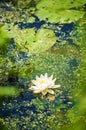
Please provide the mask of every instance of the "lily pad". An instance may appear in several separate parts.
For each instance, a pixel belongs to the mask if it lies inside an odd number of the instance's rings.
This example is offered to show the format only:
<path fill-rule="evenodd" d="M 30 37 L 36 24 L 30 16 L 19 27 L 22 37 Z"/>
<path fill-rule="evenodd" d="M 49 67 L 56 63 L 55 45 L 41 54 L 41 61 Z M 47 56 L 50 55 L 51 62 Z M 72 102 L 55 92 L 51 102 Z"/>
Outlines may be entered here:
<path fill-rule="evenodd" d="M 69 10 L 65 10 L 61 11 L 57 10 L 56 13 L 54 9 L 51 14 L 50 11 L 46 10 L 48 11 L 44 10 L 41 10 L 41 12 L 37 12 L 36 15 L 42 19 L 44 20 L 48 18 L 48 21 L 52 23 L 54 22 L 57 23 L 69 23 L 74 22 L 81 18 L 82 18 L 85 13 L 82 11 Z"/>
<path fill-rule="evenodd" d="M 71 8 L 83 6 L 86 2 L 85 0 L 79 1 L 81 0 L 74 0 L 76 1 L 72 0 L 65 0 L 67 1 L 63 0 L 46 0 L 48 1 L 44 0 L 42 0 L 37 4 L 37 8 L 41 8 L 39 9 L 43 8 L 47 8 L 47 9 L 51 7 L 56 8 L 60 10 L 63 9 L 70 9 Z M 50 9 L 54 10 L 52 8 Z"/>
<path fill-rule="evenodd" d="M 4 51 L 5 53 L 8 48 L 10 42 L 10 38 L 7 32 L 2 28 L 0 28 L 0 49 L 2 54 L 4 54 Z"/>
<path fill-rule="evenodd" d="M 59 23 L 57 22 L 63 23 L 67 23 L 74 22 L 83 17 L 85 13 L 86 12 L 77 10 L 77 8 L 83 6 L 85 4 L 85 0 L 82 0 L 81 2 L 78 0 L 74 1 L 70 0 L 71 1 L 67 0 L 68 1 L 62 0 L 64 1 L 54 0 L 55 1 L 51 0 L 51 3 L 49 0 L 45 1 L 47 0 L 43 0 L 37 4 L 37 11 L 35 13 L 40 19 L 44 20 L 48 19 L 49 22 L 54 23 L 52 22 Z"/>
<path fill-rule="evenodd" d="M 52 47 L 55 43 L 56 41 L 56 37 L 53 31 L 48 29 L 41 28 L 34 36 L 35 37 L 31 38 L 30 43 L 28 47 L 29 47 L 30 52 L 33 52 L 38 53 L 43 52 L 47 50 Z M 28 40 L 29 42 L 29 37 Z"/>
<path fill-rule="evenodd" d="M 5 96 L 18 96 L 20 91 L 16 88 L 11 86 L 3 87 L 0 86 L 0 97 Z"/>
<path fill-rule="evenodd" d="M 56 37 L 53 31 L 48 29 L 43 28 L 39 29 L 37 33 L 36 34 L 34 29 L 27 29 L 19 30 L 18 27 L 13 27 L 9 33 L 11 34 L 11 37 L 13 37 L 15 41 L 17 46 L 21 51 L 29 53 L 39 53 L 44 52 L 50 48 L 55 44 L 57 38 Z"/>

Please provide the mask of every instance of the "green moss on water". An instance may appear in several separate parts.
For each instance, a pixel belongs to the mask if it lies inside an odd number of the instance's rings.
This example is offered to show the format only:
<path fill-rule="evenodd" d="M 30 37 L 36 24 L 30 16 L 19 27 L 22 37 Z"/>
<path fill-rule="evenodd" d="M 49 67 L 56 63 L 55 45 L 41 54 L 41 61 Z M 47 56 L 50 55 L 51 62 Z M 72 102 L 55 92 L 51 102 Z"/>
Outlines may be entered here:
<path fill-rule="evenodd" d="M 63 126 L 59 129 L 62 130 L 73 130 L 71 129 L 78 130 L 83 130 L 81 129 L 85 130 L 86 126 L 86 116 L 85 118 L 86 112 L 86 106 L 85 108 L 86 100 L 86 95 L 85 90 L 86 92 L 86 86 L 85 88 L 86 84 L 86 54 L 85 56 L 86 52 L 86 39 L 85 41 L 86 30 L 85 32 L 86 25 L 84 24 L 81 25 L 80 22 L 77 27 L 77 31 L 76 29 L 78 40 L 77 38 L 76 44 L 80 45 L 81 55 L 81 60 L 80 65 L 77 71 L 77 75 L 78 79 L 76 83 L 76 87 L 73 93 L 73 95 L 72 95 L 76 102 L 76 103 L 69 111 L 68 109 L 67 116 L 68 117 L 71 123 L 68 126 L 68 124 L 65 126 Z"/>
<path fill-rule="evenodd" d="M 28 7 L 31 11 L 34 10 L 35 5 L 40 1 L 38 0 L 27 0 L 24 2 L 23 0 L 19 0 L 18 3 L 18 7 L 25 9 L 28 9 Z"/>
<path fill-rule="evenodd" d="M 7 126 L 5 126 L 5 123 L 3 119 L 1 117 L 0 120 L 0 129 L 3 130 L 8 130 Z"/>

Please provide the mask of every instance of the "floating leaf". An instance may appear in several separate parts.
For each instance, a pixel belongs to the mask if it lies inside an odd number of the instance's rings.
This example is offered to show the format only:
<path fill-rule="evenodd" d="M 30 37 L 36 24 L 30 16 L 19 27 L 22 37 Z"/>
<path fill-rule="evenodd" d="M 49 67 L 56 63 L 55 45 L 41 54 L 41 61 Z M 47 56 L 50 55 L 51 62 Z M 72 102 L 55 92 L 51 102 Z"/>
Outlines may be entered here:
<path fill-rule="evenodd" d="M 70 9 L 71 8 L 83 6 L 86 2 L 85 0 L 79 1 L 81 0 L 74 0 L 76 1 L 70 0 L 65 0 L 67 1 L 63 0 L 46 0 L 48 1 L 44 0 L 42 0 L 37 4 L 37 8 L 41 8 L 39 9 L 43 8 L 47 8 L 48 10 L 48 8 L 53 9 L 51 11 L 56 8 L 60 10 L 63 9 Z M 49 8 L 52 7 L 54 8 Z"/>
<path fill-rule="evenodd" d="M 49 22 L 53 22 L 57 23 L 58 22 L 63 23 L 67 23 L 74 22 L 83 17 L 85 13 L 84 11 L 80 11 L 75 9 L 77 7 L 79 7 L 85 4 L 85 0 L 82 0 L 81 2 L 78 0 L 74 1 L 70 0 L 66 0 L 65 2 L 65 0 L 59 1 L 60 0 L 56 0 L 52 1 L 54 0 L 48 1 L 50 0 L 45 1 L 47 0 L 43 0 L 37 4 L 37 10 L 35 14 L 41 19 L 44 20 L 48 19 Z"/>
<path fill-rule="evenodd" d="M 43 28 L 39 29 L 37 33 L 36 34 L 34 29 L 25 29 L 19 30 L 17 26 L 15 26 L 14 28 L 13 26 L 13 30 L 12 32 L 12 28 L 10 32 L 9 32 L 10 34 L 14 39 L 18 48 L 22 50 L 21 51 L 29 53 L 38 53 L 43 52 L 47 50 L 52 47 L 55 43 L 56 41 L 56 37 L 53 31 L 48 29 Z"/>
<path fill-rule="evenodd" d="M 0 47 L 1 53 L 5 52 L 7 49 L 9 45 L 10 41 L 10 39 L 8 33 L 2 28 L 0 28 Z"/>
<path fill-rule="evenodd" d="M 5 96 L 18 96 L 20 91 L 16 88 L 11 86 L 3 87 L 0 86 L 0 97 Z"/>

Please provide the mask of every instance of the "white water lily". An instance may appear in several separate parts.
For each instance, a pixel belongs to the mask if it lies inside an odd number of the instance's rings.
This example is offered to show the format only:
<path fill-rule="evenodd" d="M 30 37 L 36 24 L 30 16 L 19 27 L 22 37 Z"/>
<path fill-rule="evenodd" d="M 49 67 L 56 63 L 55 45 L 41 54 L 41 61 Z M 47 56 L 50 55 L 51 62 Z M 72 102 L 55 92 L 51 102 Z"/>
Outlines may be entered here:
<path fill-rule="evenodd" d="M 48 94 L 46 93 L 55 94 L 54 90 L 52 89 L 58 88 L 61 86 L 59 85 L 55 85 L 55 83 L 56 79 L 53 79 L 53 75 L 52 74 L 49 78 L 48 75 L 47 73 L 44 75 L 41 74 L 39 78 L 39 76 L 36 76 L 36 80 L 32 80 L 33 86 L 32 85 L 29 89 L 33 91 L 33 93 L 37 94 L 42 93 L 44 95 Z"/>

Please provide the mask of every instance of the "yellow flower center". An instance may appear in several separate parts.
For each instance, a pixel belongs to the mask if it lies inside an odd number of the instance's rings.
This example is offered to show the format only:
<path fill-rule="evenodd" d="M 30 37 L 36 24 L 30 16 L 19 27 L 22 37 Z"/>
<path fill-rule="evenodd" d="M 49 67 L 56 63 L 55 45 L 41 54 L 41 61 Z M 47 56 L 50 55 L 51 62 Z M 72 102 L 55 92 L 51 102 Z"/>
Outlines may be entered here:
<path fill-rule="evenodd" d="M 45 80 L 43 79 L 38 82 L 41 84 L 45 83 Z"/>

